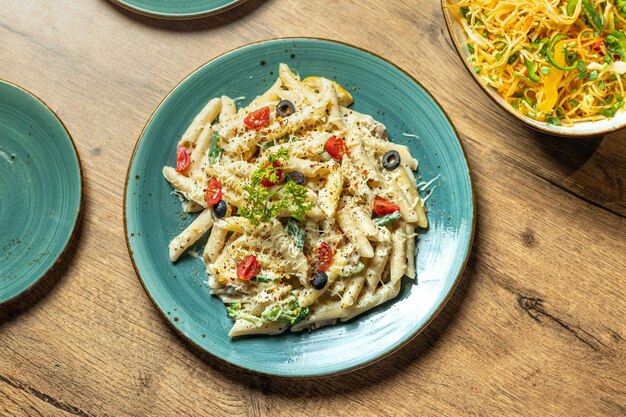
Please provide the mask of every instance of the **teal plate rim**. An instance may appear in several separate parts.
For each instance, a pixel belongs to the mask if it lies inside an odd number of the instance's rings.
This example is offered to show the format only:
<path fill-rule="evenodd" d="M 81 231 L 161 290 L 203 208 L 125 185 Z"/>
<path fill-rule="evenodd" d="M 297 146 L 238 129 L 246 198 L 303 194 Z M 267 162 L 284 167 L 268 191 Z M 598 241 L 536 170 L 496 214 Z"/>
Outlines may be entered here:
<path fill-rule="evenodd" d="M 13 82 L 4 79 L 0 79 L 0 84 L 4 84 L 22 91 L 33 98 L 44 106 L 47 111 L 51 113 L 60 124 L 65 132 L 71 145 L 78 164 L 79 186 L 80 187 L 79 206 L 75 216 L 71 231 L 67 240 L 58 254 L 55 255 L 55 259 L 49 267 L 43 272 L 37 276 L 29 279 L 29 285 L 6 299 L 0 299 L 0 307 L 7 305 L 18 300 L 28 293 L 43 279 L 51 274 L 65 257 L 77 235 L 79 225 L 82 218 L 84 203 L 84 178 L 82 164 L 79 154 L 74 141 L 67 127 L 60 117 L 55 113 L 47 103 L 35 94 L 27 89 Z"/>
<path fill-rule="evenodd" d="M 297 36 L 299 37 L 285 37 L 271 38 L 242 45 L 215 56 L 192 71 L 174 86 L 159 103 L 148 119 L 139 135 L 129 161 L 123 199 L 123 216 L 126 244 L 135 273 L 144 290 L 161 316 L 175 332 L 179 337 L 199 351 L 237 368 L 254 374 L 281 377 L 292 379 L 309 379 L 331 377 L 346 374 L 364 368 L 388 357 L 408 344 L 425 329 L 429 326 L 447 304 L 458 285 L 465 271 L 472 250 L 476 226 L 476 202 L 471 170 L 465 149 L 461 141 L 460 136 L 450 117 L 431 93 L 417 80 L 405 70 L 383 57 L 366 49 L 344 42 L 326 38 Z M 302 374 L 291 374 L 251 368 L 215 354 L 197 343 L 190 337 L 183 333 L 161 307 L 148 289 L 143 277 L 139 271 L 134 255 L 130 240 L 130 235 L 127 212 L 128 208 L 128 193 L 133 163 L 140 144 L 148 127 L 169 97 L 186 81 L 201 69 L 215 61 L 239 50 L 261 44 L 271 43 L 277 41 L 319 41 L 348 47 L 371 56 L 382 61 L 391 66 L 414 82 L 437 106 L 455 134 L 455 138 L 460 148 L 467 171 L 471 200 L 471 222 L 469 236 L 461 265 L 449 289 L 431 315 L 417 328 L 412 333 L 407 335 L 394 346 L 378 356 L 355 365 L 336 371 L 322 373 Z"/>
<path fill-rule="evenodd" d="M 165 20 L 184 20 L 199 19 L 219 14 L 227 11 L 245 2 L 247 0 L 231 0 L 218 7 L 210 7 L 196 12 L 186 13 L 165 13 L 149 9 L 135 5 L 133 0 L 111 0 L 111 2 L 129 11 L 143 16 Z"/>

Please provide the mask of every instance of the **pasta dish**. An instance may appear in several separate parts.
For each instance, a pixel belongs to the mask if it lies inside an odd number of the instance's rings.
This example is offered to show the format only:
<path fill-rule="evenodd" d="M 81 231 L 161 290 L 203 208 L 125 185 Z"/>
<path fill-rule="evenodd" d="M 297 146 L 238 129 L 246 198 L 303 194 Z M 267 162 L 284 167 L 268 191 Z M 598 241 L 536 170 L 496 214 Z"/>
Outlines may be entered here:
<path fill-rule="evenodd" d="M 624 108 L 624 75 L 626 71 L 626 0 L 460 0 L 448 6 L 466 33 L 470 64 L 481 82 L 494 90 L 517 111 L 526 116 L 555 125 L 571 126 L 575 123 L 609 119 Z"/>
<path fill-rule="evenodd" d="M 178 143 L 175 167 L 164 167 L 163 174 L 180 198 L 185 212 L 201 212 L 169 245 L 169 258 L 174 262 L 204 235 L 209 233 L 202 255 L 212 293 L 225 303 L 227 315 L 235 321 L 229 335 L 278 334 L 286 330 L 312 329 L 350 319 L 397 296 L 403 275 L 415 279 L 416 227 L 427 228 L 427 219 L 414 174 L 418 164 L 407 147 L 389 142 L 385 127 L 371 117 L 348 109 L 353 100 L 350 94 L 336 82 L 320 77 L 309 77 L 302 80 L 285 64 L 280 64 L 277 82 L 246 107 L 238 110 L 234 99 L 224 96 L 210 100 L 193 121 Z"/>

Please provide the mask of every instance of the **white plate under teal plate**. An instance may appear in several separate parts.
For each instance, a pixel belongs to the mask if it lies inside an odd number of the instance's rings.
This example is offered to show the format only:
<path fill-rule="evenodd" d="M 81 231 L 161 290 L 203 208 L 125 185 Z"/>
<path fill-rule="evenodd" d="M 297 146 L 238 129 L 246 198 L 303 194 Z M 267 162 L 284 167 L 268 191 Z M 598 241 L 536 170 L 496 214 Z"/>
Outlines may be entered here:
<path fill-rule="evenodd" d="M 5 81 L 0 81 L 0 304 L 11 301 L 30 289 L 60 261 L 74 234 L 80 217 L 82 188 L 80 163 L 71 137 L 59 119 L 42 101 L 23 89 Z"/>
<path fill-rule="evenodd" d="M 220 13 L 230 9 L 244 2 L 246 0 L 111 0 L 129 10 L 143 15 L 165 19 L 191 19 L 204 17 Z"/>
<path fill-rule="evenodd" d="M 214 59 L 183 80 L 164 100 L 151 117 L 139 139 L 129 168 L 125 197 L 125 221 L 129 249 L 138 275 L 148 294 L 166 319 L 183 337 L 201 349 L 232 364 L 256 372 L 285 376 L 310 377 L 341 373 L 364 366 L 394 351 L 424 329 L 445 304 L 460 278 L 469 254 L 474 228 L 474 203 L 469 168 L 455 130 L 447 116 L 429 93 L 409 75 L 389 62 L 366 51 L 336 42 L 313 39 L 278 39 L 245 46 Z M 280 62 L 286 63 L 302 77 L 317 75 L 337 80 L 354 95 L 354 110 L 373 115 L 387 126 L 392 141 L 408 145 L 420 163 L 419 175 L 424 179 L 439 178 L 428 202 L 430 228 L 420 236 L 417 258 L 418 282 L 404 278 L 398 298 L 350 321 L 311 332 L 289 333 L 274 337 L 262 336 L 233 340 L 227 335 L 232 323 L 226 316 L 224 304 L 209 294 L 202 260 L 185 255 L 174 265 L 168 259 L 168 243 L 191 219 L 181 220 L 180 203 L 161 174 L 162 166 L 174 164 L 176 144 L 191 121 L 209 99 L 223 95 L 246 98 L 238 103 L 245 105 L 275 82 Z"/>

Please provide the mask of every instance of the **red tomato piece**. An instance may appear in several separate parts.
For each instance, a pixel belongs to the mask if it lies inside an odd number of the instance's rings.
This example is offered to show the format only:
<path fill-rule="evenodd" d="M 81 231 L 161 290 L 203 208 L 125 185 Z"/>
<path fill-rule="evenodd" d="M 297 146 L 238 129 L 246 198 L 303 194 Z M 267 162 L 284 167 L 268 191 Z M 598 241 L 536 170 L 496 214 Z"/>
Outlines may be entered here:
<path fill-rule="evenodd" d="M 258 130 L 268 124 L 270 115 L 270 110 L 269 106 L 266 106 L 248 114 L 244 120 L 244 124 L 249 127 L 255 130 Z"/>
<path fill-rule="evenodd" d="M 348 149 L 345 141 L 342 137 L 332 136 L 325 142 L 325 149 L 334 159 L 341 160 L 344 155 L 348 153 Z"/>
<path fill-rule="evenodd" d="M 326 271 L 330 266 L 332 262 L 333 258 L 333 250 L 331 246 L 324 242 L 322 242 L 319 247 L 316 251 L 317 272 Z"/>
<path fill-rule="evenodd" d="M 247 281 L 254 277 L 259 273 L 261 268 L 259 263 L 254 255 L 248 255 L 238 264 L 237 269 L 237 275 L 239 279 Z"/>
<path fill-rule="evenodd" d="M 218 180 L 213 177 L 211 177 L 206 188 L 204 197 L 206 202 L 208 206 L 212 206 L 218 203 L 222 199 L 223 195 L 222 189 L 221 185 Z"/>
<path fill-rule="evenodd" d="M 379 197 L 375 197 L 373 204 L 373 211 L 379 216 L 384 216 L 395 212 L 400 211 L 400 207 L 395 204 L 388 201 Z"/>
<path fill-rule="evenodd" d="M 188 167 L 190 163 L 190 158 L 188 150 L 185 146 L 179 145 L 177 148 L 176 171 L 180 173 L 184 172 Z"/>
<path fill-rule="evenodd" d="M 274 186 L 275 185 L 281 182 L 282 182 L 283 176 L 283 172 L 280 168 L 275 171 L 277 176 L 277 181 L 275 182 L 270 181 L 270 180 L 265 178 L 261 180 L 261 184 L 266 187 Z M 278 168 L 280 165 L 277 161 L 273 163 L 273 167 Z M 263 168 L 267 168 L 270 164 L 266 164 Z"/>

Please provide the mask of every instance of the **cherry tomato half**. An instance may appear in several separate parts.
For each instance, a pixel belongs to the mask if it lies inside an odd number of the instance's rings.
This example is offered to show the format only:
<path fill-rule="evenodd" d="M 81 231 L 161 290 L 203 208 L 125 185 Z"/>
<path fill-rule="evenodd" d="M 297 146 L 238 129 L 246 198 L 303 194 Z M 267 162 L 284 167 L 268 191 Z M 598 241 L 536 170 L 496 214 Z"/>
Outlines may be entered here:
<path fill-rule="evenodd" d="M 177 149 L 176 171 L 180 173 L 184 172 L 188 167 L 190 163 L 190 158 L 188 150 L 185 146 L 179 145 Z"/>
<path fill-rule="evenodd" d="M 601 51 L 603 44 L 603 42 L 602 41 L 598 41 L 593 45 L 592 49 L 595 51 Z"/>
<path fill-rule="evenodd" d="M 283 176 L 283 171 L 280 169 L 276 169 L 278 170 L 275 170 L 277 177 L 277 181 L 275 182 L 270 181 L 270 180 L 265 178 L 261 180 L 261 184 L 266 187 L 268 187 L 273 186 L 282 182 Z M 273 163 L 273 167 L 278 168 L 280 165 L 277 161 Z M 266 164 L 263 168 L 267 168 L 270 164 Z"/>
<path fill-rule="evenodd" d="M 373 211 L 379 216 L 384 216 L 395 212 L 400 211 L 400 207 L 395 204 L 388 201 L 379 197 L 375 197 L 373 204 Z"/>
<path fill-rule="evenodd" d="M 347 155 L 348 151 L 347 146 L 345 141 L 342 137 L 332 136 L 325 142 L 325 149 L 334 159 L 341 160 L 346 153 Z"/>
<path fill-rule="evenodd" d="M 206 188 L 204 197 L 207 204 L 210 207 L 218 203 L 222 199 L 223 195 L 222 189 L 221 185 L 218 180 L 213 177 L 211 177 L 208 182 L 207 188 Z"/>
<path fill-rule="evenodd" d="M 324 242 L 322 242 L 319 247 L 316 251 L 316 268 L 317 272 L 324 271 L 328 270 L 332 262 L 333 258 L 333 251 L 331 246 Z"/>
<path fill-rule="evenodd" d="M 247 281 L 254 277 L 259 273 L 261 268 L 259 263 L 254 255 L 248 255 L 238 264 L 237 269 L 237 275 L 239 279 Z"/>
<path fill-rule="evenodd" d="M 244 120 L 244 124 L 249 127 L 255 130 L 258 130 L 268 124 L 270 115 L 270 110 L 269 106 L 266 106 L 248 114 Z"/>

